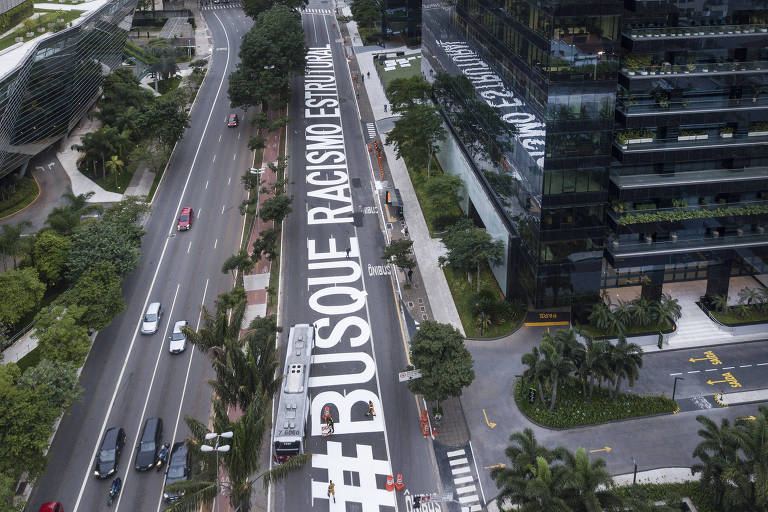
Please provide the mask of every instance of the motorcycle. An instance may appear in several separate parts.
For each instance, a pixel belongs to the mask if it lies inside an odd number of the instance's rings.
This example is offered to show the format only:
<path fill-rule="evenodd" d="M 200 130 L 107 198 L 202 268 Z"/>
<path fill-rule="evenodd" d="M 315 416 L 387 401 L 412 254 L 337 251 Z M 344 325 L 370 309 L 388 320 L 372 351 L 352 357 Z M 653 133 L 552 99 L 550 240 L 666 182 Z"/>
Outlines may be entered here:
<path fill-rule="evenodd" d="M 117 476 L 113 481 L 108 494 L 107 501 L 107 506 L 111 506 L 114 500 L 114 499 L 118 497 L 121 490 L 122 482 L 121 478 Z"/>
<path fill-rule="evenodd" d="M 170 444 L 168 443 L 164 443 L 159 450 L 158 455 L 156 466 L 158 473 L 163 465 L 163 464 L 167 462 L 169 452 Z"/>

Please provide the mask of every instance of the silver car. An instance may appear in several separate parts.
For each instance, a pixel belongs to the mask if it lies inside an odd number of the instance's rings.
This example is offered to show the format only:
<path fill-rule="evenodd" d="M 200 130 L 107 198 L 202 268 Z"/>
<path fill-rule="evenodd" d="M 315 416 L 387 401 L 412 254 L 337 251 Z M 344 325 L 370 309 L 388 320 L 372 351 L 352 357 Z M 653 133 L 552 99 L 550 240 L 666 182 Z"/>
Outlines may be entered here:
<path fill-rule="evenodd" d="M 188 325 L 188 321 L 183 320 L 175 322 L 172 333 L 169 337 L 169 353 L 176 354 L 183 352 L 186 347 L 186 336 L 182 330 L 182 327 L 186 327 Z"/>
<path fill-rule="evenodd" d="M 158 302 L 154 302 L 149 304 L 142 320 L 141 334 L 155 334 L 158 330 L 163 311 L 161 304 Z"/>

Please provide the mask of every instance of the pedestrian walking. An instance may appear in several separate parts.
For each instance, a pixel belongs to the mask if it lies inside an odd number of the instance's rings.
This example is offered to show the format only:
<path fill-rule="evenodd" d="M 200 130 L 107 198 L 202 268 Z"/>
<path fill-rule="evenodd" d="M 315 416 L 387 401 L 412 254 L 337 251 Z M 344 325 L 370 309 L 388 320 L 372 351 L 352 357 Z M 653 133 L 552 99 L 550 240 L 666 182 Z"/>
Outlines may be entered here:
<path fill-rule="evenodd" d="M 348 246 L 346 249 L 346 259 L 350 259 L 350 252 L 351 250 Z"/>
<path fill-rule="evenodd" d="M 387 104 L 384 104 L 383 110 L 385 111 L 383 112 L 387 112 Z"/>
<path fill-rule="evenodd" d="M 368 410 L 366 414 L 366 416 L 376 416 L 374 408 L 374 405 L 372 401 L 369 401 L 368 404 Z"/>
<path fill-rule="evenodd" d="M 367 77 L 370 78 L 370 73 L 368 70 L 367 75 Z"/>
<path fill-rule="evenodd" d="M 334 421 L 332 417 L 330 416 L 329 416 L 326 422 L 327 428 L 328 426 L 329 435 L 334 433 Z"/>
<path fill-rule="evenodd" d="M 329 500 L 332 496 L 333 498 L 333 502 L 336 503 L 335 496 L 335 484 L 331 481 L 333 480 L 329 480 L 328 493 Z"/>
<path fill-rule="evenodd" d="M 407 273 L 407 278 L 409 282 L 412 282 L 413 270 L 411 269 L 409 269 Z"/>

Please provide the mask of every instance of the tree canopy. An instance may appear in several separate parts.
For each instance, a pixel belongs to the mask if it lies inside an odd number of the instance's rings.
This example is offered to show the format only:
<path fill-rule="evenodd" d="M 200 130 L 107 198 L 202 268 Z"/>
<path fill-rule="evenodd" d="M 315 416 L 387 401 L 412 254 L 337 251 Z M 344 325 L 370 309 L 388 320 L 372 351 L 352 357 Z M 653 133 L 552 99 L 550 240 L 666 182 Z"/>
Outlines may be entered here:
<path fill-rule="evenodd" d="M 93 330 L 100 330 L 108 326 L 114 317 L 121 313 L 125 307 L 125 301 L 122 296 L 121 277 L 112 263 L 108 261 L 99 261 L 84 272 L 74 285 L 62 298 L 68 303 L 83 308 L 78 320 L 79 323 Z"/>
<path fill-rule="evenodd" d="M 420 74 L 406 78 L 396 78 L 387 86 L 387 97 L 389 98 L 391 111 L 396 114 L 404 112 L 416 104 L 425 102 L 429 99 L 432 88 L 431 84 L 424 79 Z"/>
<path fill-rule="evenodd" d="M 16 270 L 10 270 L 0 273 L 0 323 L 8 325 L 16 324 L 22 317 L 35 311 L 40 304 L 46 289 L 45 284 L 40 281 L 37 270 L 31 266 Z"/>
<path fill-rule="evenodd" d="M 54 305 L 42 310 L 37 316 L 35 322 L 35 330 L 33 337 L 37 339 L 44 357 L 53 361 L 70 361 L 75 362 L 79 365 L 83 363 L 90 348 L 90 340 L 87 327 L 80 324 L 79 320 L 84 311 L 82 307 L 74 306 L 66 307 L 59 305 Z"/>
<path fill-rule="evenodd" d="M 43 280 L 52 285 L 57 283 L 63 276 L 71 244 L 68 237 L 59 234 L 52 230 L 45 230 L 38 234 L 34 242 L 32 249 L 32 257 L 34 265 Z"/>
<path fill-rule="evenodd" d="M 411 361 L 413 366 L 421 371 L 421 378 L 408 381 L 408 387 L 414 393 L 423 395 L 426 400 L 439 402 L 451 397 L 460 396 L 463 388 L 471 384 L 475 377 L 472 356 L 464 346 L 464 339 L 460 332 L 450 325 L 427 320 L 421 323 L 417 332 L 411 341 Z"/>
<path fill-rule="evenodd" d="M 476 269 L 477 277 L 477 293 L 481 288 L 481 264 L 487 262 L 495 266 L 502 262 L 504 254 L 504 243 L 499 240 L 494 240 L 490 234 L 484 229 L 474 226 L 470 221 L 465 219 L 451 227 L 442 238 L 448 252 L 447 257 L 448 266 L 468 273 L 469 279 L 469 272 Z"/>
<path fill-rule="evenodd" d="M 411 164 L 421 167 L 428 167 L 428 175 L 432 155 L 438 142 L 444 140 L 446 133 L 443 124 L 443 119 L 435 107 L 428 104 L 413 104 L 405 112 L 400 119 L 396 120 L 394 127 L 387 135 L 386 143 L 394 145 L 398 158 L 404 158 Z"/>
<path fill-rule="evenodd" d="M 137 267 L 140 258 L 139 243 L 137 242 L 143 234 L 143 229 L 139 226 L 133 224 L 125 225 L 119 223 L 103 221 L 87 222 L 78 227 L 72 235 L 72 246 L 69 254 L 67 278 L 72 282 L 76 281 L 89 268 L 101 262 L 109 262 L 113 264 L 119 275 L 123 276 Z"/>

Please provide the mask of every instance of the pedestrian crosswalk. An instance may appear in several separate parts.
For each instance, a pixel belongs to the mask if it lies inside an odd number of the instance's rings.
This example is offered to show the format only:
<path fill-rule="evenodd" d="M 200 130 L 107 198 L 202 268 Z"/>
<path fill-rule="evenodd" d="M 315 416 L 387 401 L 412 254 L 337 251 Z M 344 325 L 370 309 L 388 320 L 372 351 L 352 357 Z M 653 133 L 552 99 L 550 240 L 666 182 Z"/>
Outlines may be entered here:
<path fill-rule="evenodd" d="M 376 137 L 376 127 L 375 123 L 366 123 L 366 130 L 369 138 L 372 140 Z"/>
<path fill-rule="evenodd" d="M 309 8 L 301 10 L 303 13 L 312 14 L 330 15 L 333 14 L 333 10 L 329 9 L 318 9 Z"/>
<path fill-rule="evenodd" d="M 461 512 L 478 512 L 482 510 L 481 498 L 478 495 L 478 483 L 475 476 L 472 471 L 472 467 L 470 462 L 471 452 L 468 454 L 466 450 L 462 448 L 447 452 L 448 461 L 457 498 L 461 508 Z"/>
<path fill-rule="evenodd" d="M 214 10 L 227 9 L 240 8 L 242 7 L 240 2 L 233 1 L 231 2 L 221 2 L 216 3 L 215 1 L 205 1 L 200 5 L 201 10 Z"/>

